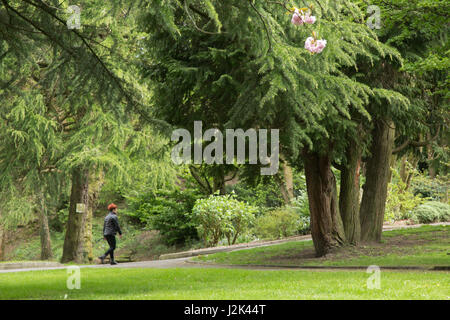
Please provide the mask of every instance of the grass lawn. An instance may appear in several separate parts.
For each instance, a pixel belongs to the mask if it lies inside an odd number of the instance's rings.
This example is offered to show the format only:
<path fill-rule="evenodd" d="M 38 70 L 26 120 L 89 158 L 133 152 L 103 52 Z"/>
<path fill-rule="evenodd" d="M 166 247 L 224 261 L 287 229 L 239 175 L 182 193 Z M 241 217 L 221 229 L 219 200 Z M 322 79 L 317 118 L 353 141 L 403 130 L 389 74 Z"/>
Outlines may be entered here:
<path fill-rule="evenodd" d="M 371 265 L 386 266 L 422 266 L 426 267 L 437 266 L 450 266 L 450 226 L 424 226 L 417 228 L 403 229 L 384 232 L 382 243 L 356 247 L 352 246 L 340 249 L 334 253 L 322 258 L 316 258 L 312 241 L 291 242 L 269 246 L 214 254 L 198 257 L 194 260 L 221 264 L 242 265 L 287 265 L 310 266 L 367 266 Z"/>
<path fill-rule="evenodd" d="M 123 268 L 99 269 L 81 268 L 81 289 L 68 290 L 66 286 L 67 276 L 66 270 L 35 271 L 0 274 L 0 299 L 65 299 L 87 299 L 188 299 L 192 300 L 203 299 L 310 299 L 450 299 L 450 272 L 389 272 L 381 271 L 380 289 L 368 289 L 366 283 L 370 275 L 363 271 L 298 271 L 294 270 L 266 271 L 231 269 L 127 269 Z"/>

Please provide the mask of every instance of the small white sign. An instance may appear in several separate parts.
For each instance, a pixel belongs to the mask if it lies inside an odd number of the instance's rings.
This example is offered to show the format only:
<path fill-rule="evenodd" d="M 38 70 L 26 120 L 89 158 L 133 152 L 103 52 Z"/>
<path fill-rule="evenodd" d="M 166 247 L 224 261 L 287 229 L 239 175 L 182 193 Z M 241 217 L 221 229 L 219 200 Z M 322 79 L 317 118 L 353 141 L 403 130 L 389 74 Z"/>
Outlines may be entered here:
<path fill-rule="evenodd" d="M 85 204 L 81 203 L 77 203 L 76 208 L 76 212 L 79 213 L 84 213 L 85 211 Z"/>

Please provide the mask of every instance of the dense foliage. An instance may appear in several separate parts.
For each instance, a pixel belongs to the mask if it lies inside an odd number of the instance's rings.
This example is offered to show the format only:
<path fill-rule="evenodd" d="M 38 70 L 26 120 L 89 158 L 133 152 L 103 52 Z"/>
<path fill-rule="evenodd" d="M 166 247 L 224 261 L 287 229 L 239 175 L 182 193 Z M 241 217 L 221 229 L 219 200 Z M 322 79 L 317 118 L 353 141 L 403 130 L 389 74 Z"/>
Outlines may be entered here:
<path fill-rule="evenodd" d="M 412 213 L 412 220 L 416 223 L 428 223 L 441 222 L 445 222 L 450 220 L 450 205 L 443 203 L 435 201 L 430 201 L 416 207 Z"/>
<path fill-rule="evenodd" d="M 182 247 L 202 240 L 204 246 L 266 238 L 276 238 L 311 232 L 317 255 L 324 255 L 339 246 L 380 240 L 383 222 L 405 220 L 424 223 L 448 221 L 449 131 L 449 87 L 448 0 L 374 0 L 369 3 L 380 7 L 380 28 L 368 28 L 368 1 L 352 0 L 273 1 L 259 0 L 120 0 L 116 1 L 80 0 L 77 4 L 82 12 L 80 28 L 67 27 L 71 16 L 67 1 L 1 0 L 0 11 L 0 261 L 6 240 L 19 226 L 32 225 L 41 245 L 41 259 L 87 262 L 102 240 L 100 217 L 110 202 L 117 202 L 126 222 L 131 224 L 128 242 L 137 247 L 139 233 L 158 231 L 164 245 Z M 195 161 L 175 166 L 171 158 L 171 131 L 178 127 L 193 133 L 193 121 L 202 121 L 203 129 L 279 129 L 279 169 L 273 176 L 260 176 L 261 163 L 251 163 L 247 147 L 244 163 L 226 163 L 224 149 L 212 165 Z M 77 204 L 84 204 L 85 211 L 79 214 Z"/>
<path fill-rule="evenodd" d="M 230 194 L 231 195 L 221 196 L 212 195 L 208 198 L 197 200 L 192 211 L 192 216 L 194 220 L 198 225 L 198 231 L 201 238 L 203 239 L 205 246 L 209 245 L 213 246 L 217 245 L 222 238 L 225 237 L 229 245 L 235 244 L 239 236 L 247 232 L 249 226 L 254 220 L 257 208 L 235 199 L 234 195 Z"/>

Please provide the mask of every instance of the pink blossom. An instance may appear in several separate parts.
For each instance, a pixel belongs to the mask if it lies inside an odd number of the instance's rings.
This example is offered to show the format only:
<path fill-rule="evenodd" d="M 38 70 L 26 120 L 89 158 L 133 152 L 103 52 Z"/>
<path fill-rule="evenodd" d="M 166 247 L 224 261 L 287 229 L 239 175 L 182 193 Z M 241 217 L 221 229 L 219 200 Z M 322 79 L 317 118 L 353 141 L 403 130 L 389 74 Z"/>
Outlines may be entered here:
<path fill-rule="evenodd" d="M 316 20 L 316 17 L 314 16 L 310 16 L 310 15 L 308 12 L 306 15 L 302 17 L 305 23 L 310 24 L 314 24 Z"/>
<path fill-rule="evenodd" d="M 325 48 L 327 41 L 325 40 L 316 40 L 312 37 L 308 37 L 305 42 L 305 49 L 313 53 L 320 53 Z"/>
<path fill-rule="evenodd" d="M 292 24 L 297 25 L 302 25 L 305 21 L 304 22 L 304 17 L 300 15 L 300 14 L 298 10 L 299 9 L 295 9 L 295 13 L 294 11 L 291 21 Z"/>

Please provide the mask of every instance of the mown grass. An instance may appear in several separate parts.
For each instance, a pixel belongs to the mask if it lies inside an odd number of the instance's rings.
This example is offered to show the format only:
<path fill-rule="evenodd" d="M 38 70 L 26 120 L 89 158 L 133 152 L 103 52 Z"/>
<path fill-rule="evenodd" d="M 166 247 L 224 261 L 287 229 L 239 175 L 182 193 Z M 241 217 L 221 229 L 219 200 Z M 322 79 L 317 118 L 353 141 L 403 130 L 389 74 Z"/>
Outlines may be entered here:
<path fill-rule="evenodd" d="M 450 246 L 450 226 L 423 226 L 419 228 L 404 229 L 384 232 L 382 243 L 355 247 L 351 246 L 340 249 L 334 253 L 322 258 L 316 258 L 312 241 L 291 242 L 269 246 L 230 252 L 218 253 L 205 256 L 199 256 L 194 260 L 220 264 L 243 265 L 288 265 L 311 266 L 367 266 L 371 265 L 386 266 L 422 266 L 426 267 L 437 266 L 450 266 L 450 258 L 448 254 Z"/>
<path fill-rule="evenodd" d="M 164 300 L 177 299 L 230 299 L 287 299 L 291 300 L 302 299 L 450 299 L 450 274 L 446 272 L 386 272 L 382 270 L 380 276 L 380 289 L 368 289 L 367 280 L 372 275 L 362 271 L 310 271 L 282 270 L 266 271 L 231 269 L 127 269 L 121 268 L 99 269 L 81 268 L 81 289 L 67 290 L 67 270 L 34 271 L 0 274 L 0 299 L 160 299 Z"/>

